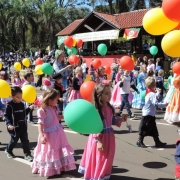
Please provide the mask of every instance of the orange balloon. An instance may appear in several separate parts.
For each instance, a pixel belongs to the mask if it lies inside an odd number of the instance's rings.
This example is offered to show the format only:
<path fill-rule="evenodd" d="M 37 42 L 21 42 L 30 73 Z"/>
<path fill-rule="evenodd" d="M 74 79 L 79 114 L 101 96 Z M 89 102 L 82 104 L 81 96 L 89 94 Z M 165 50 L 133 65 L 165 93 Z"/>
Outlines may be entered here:
<path fill-rule="evenodd" d="M 134 63 L 131 57 L 127 56 L 123 56 L 120 60 L 120 64 L 121 68 L 125 70 L 132 71 L 134 68 Z"/>
<path fill-rule="evenodd" d="M 75 65 L 79 64 L 79 59 L 76 55 L 72 55 L 68 57 L 68 60 L 71 65 Z"/>
<path fill-rule="evenodd" d="M 92 102 L 92 99 L 94 88 L 96 84 L 95 82 L 91 81 L 86 81 L 88 82 L 84 82 L 81 86 L 80 89 L 80 93 L 83 98 L 84 99 L 90 102 Z"/>
<path fill-rule="evenodd" d="M 76 44 L 78 48 L 82 47 L 83 43 L 84 42 L 80 39 L 77 39 L 76 42 Z"/>
<path fill-rule="evenodd" d="M 95 69 L 98 69 L 101 65 L 101 60 L 100 59 L 97 59 L 93 60 L 92 64 Z"/>
<path fill-rule="evenodd" d="M 69 48 L 72 48 L 74 41 L 72 37 L 71 36 L 67 36 L 64 40 L 64 44 Z"/>
<path fill-rule="evenodd" d="M 38 65 L 42 65 L 43 64 L 43 60 L 41 58 L 37 58 L 39 59 L 36 59 L 35 63 L 36 67 Z"/>
<path fill-rule="evenodd" d="M 174 73 L 180 75 L 180 62 L 176 62 L 173 66 L 172 68 Z"/>
<path fill-rule="evenodd" d="M 110 66 L 106 65 L 105 67 L 104 65 L 105 70 L 105 74 L 111 74 L 111 70 Z"/>

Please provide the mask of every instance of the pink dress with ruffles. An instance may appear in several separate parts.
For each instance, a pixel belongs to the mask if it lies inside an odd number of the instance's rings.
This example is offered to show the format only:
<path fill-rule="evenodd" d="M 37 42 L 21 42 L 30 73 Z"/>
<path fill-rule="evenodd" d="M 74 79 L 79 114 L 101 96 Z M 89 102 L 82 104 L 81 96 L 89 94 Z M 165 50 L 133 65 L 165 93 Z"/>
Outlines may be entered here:
<path fill-rule="evenodd" d="M 40 135 L 38 138 L 38 142 L 36 147 L 34 151 L 34 159 L 32 165 L 32 173 L 39 173 L 41 177 L 42 176 L 46 176 L 47 177 L 52 176 L 57 174 L 61 174 L 62 171 L 68 171 L 76 169 L 75 161 L 73 155 L 72 155 L 74 152 L 71 146 L 69 145 L 61 124 L 59 124 L 59 122 L 56 109 L 52 107 L 48 106 L 43 110 L 42 108 L 38 110 L 37 114 L 39 119 L 37 123 L 43 124 L 44 128 L 43 130 L 47 141 L 46 144 L 42 144 L 40 140 Z"/>
<path fill-rule="evenodd" d="M 104 118 L 105 117 L 107 118 L 103 120 L 104 130 L 99 134 L 91 134 L 88 139 L 82 158 L 80 164 L 78 172 L 84 174 L 84 180 L 108 180 L 110 177 L 112 169 L 115 152 L 115 140 L 114 131 L 112 127 L 111 128 L 112 124 L 116 124 L 119 128 L 120 127 L 120 123 L 119 119 L 113 116 L 112 111 L 109 106 L 105 106 L 103 109 Z M 97 144 L 96 140 L 98 139 L 102 142 L 104 150 L 100 152 L 97 148 Z"/>

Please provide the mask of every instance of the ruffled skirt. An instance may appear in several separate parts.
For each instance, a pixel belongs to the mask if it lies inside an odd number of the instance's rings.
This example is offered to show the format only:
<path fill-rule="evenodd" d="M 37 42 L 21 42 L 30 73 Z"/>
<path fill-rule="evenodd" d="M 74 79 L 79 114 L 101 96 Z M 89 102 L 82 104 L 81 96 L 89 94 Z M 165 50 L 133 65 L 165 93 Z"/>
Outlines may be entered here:
<path fill-rule="evenodd" d="M 32 165 L 32 173 L 36 174 L 37 173 L 41 176 L 49 177 L 57 174 L 61 174 L 62 171 L 68 171 L 76 169 L 75 161 L 73 155 L 74 152 L 72 148 L 68 143 L 67 139 L 63 130 L 61 126 L 60 128 L 57 129 L 57 130 L 49 132 L 44 133 L 47 141 L 46 144 L 41 144 L 40 137 L 38 138 L 38 142 L 36 147 L 34 151 L 34 159 Z"/>
<path fill-rule="evenodd" d="M 170 102 L 166 108 L 166 114 L 165 112 L 164 120 L 165 120 L 169 123 L 171 124 L 175 122 L 180 122 L 180 91 L 179 89 L 175 89 L 174 91 Z"/>
<path fill-rule="evenodd" d="M 70 101 L 77 99 L 82 99 L 82 97 L 79 90 L 72 90 L 68 100 L 68 102 L 72 102 Z"/>

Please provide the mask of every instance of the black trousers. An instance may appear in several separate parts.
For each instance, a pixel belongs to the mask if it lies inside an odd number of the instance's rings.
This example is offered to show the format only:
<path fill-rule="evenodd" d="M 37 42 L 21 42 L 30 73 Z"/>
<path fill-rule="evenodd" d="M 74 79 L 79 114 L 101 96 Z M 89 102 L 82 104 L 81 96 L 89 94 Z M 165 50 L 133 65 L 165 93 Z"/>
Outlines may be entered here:
<path fill-rule="evenodd" d="M 16 145 L 19 139 L 20 139 L 20 140 L 22 144 L 23 151 L 25 155 L 29 155 L 31 154 L 29 146 L 28 134 L 27 131 L 23 131 L 21 132 L 17 127 L 16 130 L 16 135 L 15 137 L 11 135 L 11 139 L 8 145 L 7 146 L 7 152 L 10 152 L 11 153 Z"/>
<path fill-rule="evenodd" d="M 156 124 L 156 118 L 152 116 L 148 115 L 150 116 L 143 116 L 140 123 L 139 128 L 139 135 L 145 137 L 143 136 L 147 136 L 158 137 L 159 135 L 158 130 Z"/>

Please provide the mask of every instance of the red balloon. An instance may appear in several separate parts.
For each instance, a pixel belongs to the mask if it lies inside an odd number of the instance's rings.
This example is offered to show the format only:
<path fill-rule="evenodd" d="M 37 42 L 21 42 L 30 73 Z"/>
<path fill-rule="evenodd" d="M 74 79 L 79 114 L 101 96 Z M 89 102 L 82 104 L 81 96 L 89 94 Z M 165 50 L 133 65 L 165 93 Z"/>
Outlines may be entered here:
<path fill-rule="evenodd" d="M 72 48 L 74 41 L 72 37 L 71 36 L 67 36 L 64 40 L 64 44 L 69 48 Z"/>
<path fill-rule="evenodd" d="M 110 66 L 106 65 L 105 67 L 104 65 L 105 70 L 105 74 L 111 74 L 111 70 Z"/>
<path fill-rule="evenodd" d="M 101 65 L 101 60 L 100 59 L 97 59 L 93 60 L 92 64 L 95 69 L 98 69 Z"/>
<path fill-rule="evenodd" d="M 179 30 L 180 28 L 180 22 L 177 27 L 173 29 L 175 30 Z"/>
<path fill-rule="evenodd" d="M 174 73 L 180 75 L 180 62 L 176 62 L 173 66 L 172 68 Z"/>
<path fill-rule="evenodd" d="M 36 66 L 39 65 L 43 64 L 43 60 L 41 58 L 37 58 L 39 59 L 36 59 L 35 64 Z"/>
<path fill-rule="evenodd" d="M 162 5 L 162 7 L 163 11 L 167 18 L 171 19 L 173 21 L 180 22 L 180 0 L 163 0 Z"/>
<path fill-rule="evenodd" d="M 68 60 L 71 65 L 75 65 L 79 64 L 79 59 L 76 55 L 72 55 L 68 57 Z"/>
<path fill-rule="evenodd" d="M 134 63 L 131 57 L 127 56 L 123 56 L 120 60 L 120 66 L 123 67 L 121 68 L 125 70 L 132 71 L 134 68 Z"/>
<path fill-rule="evenodd" d="M 84 82 L 81 86 L 80 89 L 80 93 L 83 98 L 84 99 L 90 102 L 92 102 L 92 99 L 94 88 L 96 84 L 95 82 L 91 81 L 86 81 L 88 82 Z"/>
<path fill-rule="evenodd" d="M 76 44 L 78 48 L 82 47 L 83 43 L 84 42 L 80 39 L 77 39 L 76 42 Z"/>

